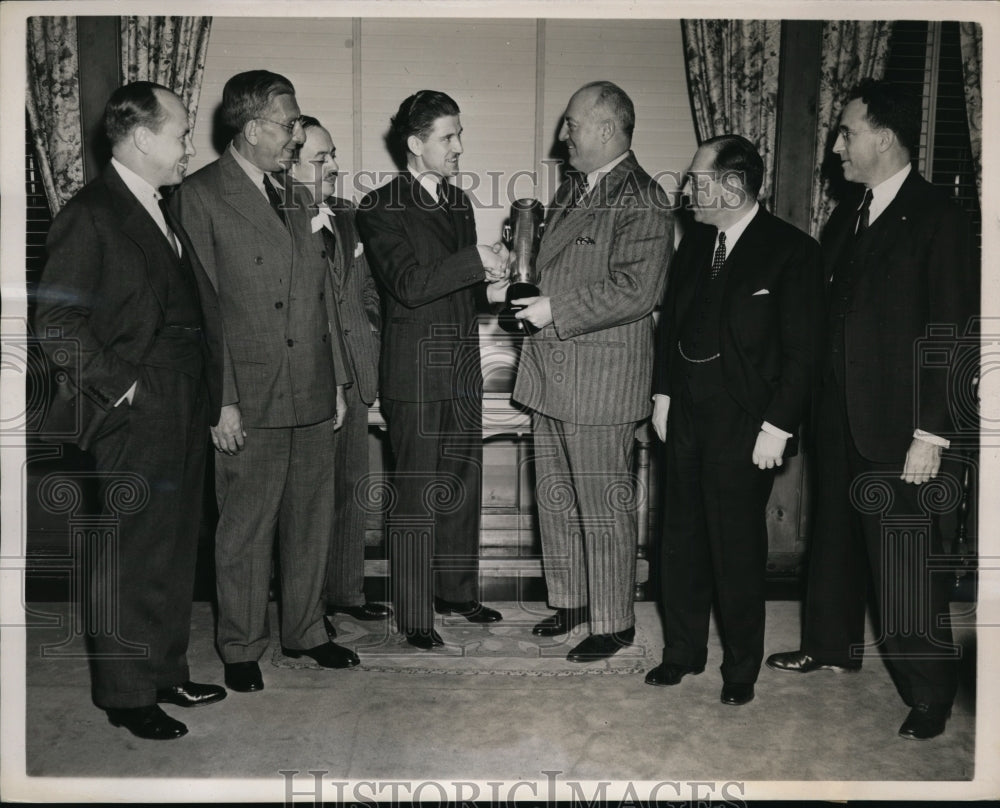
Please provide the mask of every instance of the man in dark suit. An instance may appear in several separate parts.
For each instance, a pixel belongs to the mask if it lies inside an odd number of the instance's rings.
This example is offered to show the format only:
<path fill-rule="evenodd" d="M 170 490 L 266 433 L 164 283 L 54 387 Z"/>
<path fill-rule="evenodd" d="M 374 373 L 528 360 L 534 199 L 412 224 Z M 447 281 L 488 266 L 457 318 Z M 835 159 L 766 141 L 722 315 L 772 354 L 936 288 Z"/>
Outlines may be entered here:
<path fill-rule="evenodd" d="M 795 452 L 795 437 L 814 383 L 820 313 L 823 305 L 819 245 L 805 233 L 769 214 L 756 202 L 764 174 L 763 162 L 752 142 L 738 135 L 722 135 L 703 142 L 694 157 L 685 180 L 696 225 L 685 235 L 674 260 L 660 330 L 653 427 L 666 446 L 666 494 L 664 531 L 661 546 L 661 590 L 665 643 L 662 663 L 646 675 L 648 685 L 677 685 L 686 673 L 701 673 L 706 663 L 709 622 L 714 593 L 722 647 L 723 704 L 738 705 L 750 702 L 763 657 L 765 610 L 765 573 L 768 550 L 765 510 L 777 468 Z"/>
<path fill-rule="evenodd" d="M 590 635 L 568 653 L 569 661 L 586 662 L 607 658 L 635 639 L 633 602 L 637 532 L 633 486 L 634 433 L 638 422 L 649 416 L 653 357 L 653 309 L 660 300 L 672 247 L 673 221 L 665 192 L 638 164 L 630 148 L 635 115 L 629 95 L 608 81 L 583 86 L 571 97 L 560 132 L 575 172 L 558 188 L 536 258 L 542 296 L 512 301 L 526 307 L 516 315 L 541 330 L 523 342 L 513 399 L 532 410 L 538 509 L 548 600 L 557 612 L 534 627 L 536 636 L 561 636 L 589 618 Z"/>
<path fill-rule="evenodd" d="M 457 103 L 443 92 L 423 90 L 404 100 L 392 121 L 389 139 L 406 161 L 407 170 L 363 199 L 356 218 L 371 264 L 384 292 L 385 315 L 380 366 L 381 403 L 395 460 L 394 506 L 387 518 L 396 621 L 410 644 L 425 650 L 444 644 L 433 626 L 433 613 L 459 615 L 474 623 L 496 623 L 502 616 L 478 601 L 478 568 L 482 450 L 482 388 L 477 311 L 486 300 L 501 302 L 506 290 L 506 250 L 477 245 L 475 217 L 465 193 L 447 181 L 458 173 L 462 130 Z M 483 296 L 483 281 L 491 282 Z"/>
<path fill-rule="evenodd" d="M 366 602 L 363 590 L 364 577 L 365 512 L 359 501 L 357 487 L 368 472 L 368 407 L 376 400 L 381 316 L 379 295 L 355 227 L 355 212 L 350 202 L 333 196 L 338 169 L 335 146 L 329 133 L 315 117 L 301 116 L 305 139 L 290 170 L 291 177 L 309 189 L 315 206 L 312 210 L 311 229 L 322 237 L 331 271 L 331 291 L 338 305 L 343 341 L 353 383 L 344 387 L 347 410 L 344 426 L 336 432 L 333 450 L 335 473 L 335 516 L 325 588 L 327 613 L 343 612 L 361 620 L 379 620 L 391 616 L 391 608 L 382 604 Z"/>
<path fill-rule="evenodd" d="M 346 412 L 342 387 L 349 381 L 335 301 L 328 291 L 329 270 L 322 241 L 310 231 L 310 194 L 282 174 L 304 138 L 293 86 L 284 76 L 260 70 L 238 74 L 225 83 L 221 115 L 235 136 L 221 158 L 195 173 L 172 200 L 207 273 L 218 290 L 225 337 L 223 395 L 220 421 L 211 434 L 217 451 L 215 480 L 219 514 L 216 536 L 218 611 L 217 643 L 225 665 L 227 687 L 244 692 L 261 690 L 263 683 L 258 660 L 269 644 L 268 606 L 273 547 L 277 529 L 280 562 L 281 642 L 286 655 L 308 655 L 323 667 L 340 668 L 359 664 L 354 652 L 330 641 L 325 630 L 323 592 L 333 518 L 335 473 L 328 453 Z"/>
<path fill-rule="evenodd" d="M 766 663 L 778 671 L 804 673 L 824 669 L 842 672 L 859 670 L 863 656 L 866 591 L 870 572 L 881 622 L 881 642 L 899 691 L 911 710 L 898 733 L 905 739 L 927 739 L 943 733 L 957 686 L 955 650 L 950 637 L 947 575 L 929 570 L 930 556 L 942 553 L 941 538 L 933 518 L 928 536 L 916 531 L 898 547 L 880 514 L 865 507 L 865 487 L 889 492 L 888 514 L 925 514 L 918 486 L 936 477 L 954 427 L 949 411 L 952 394 L 946 373 L 917 357 L 916 348 L 931 326 L 952 326 L 961 334 L 976 309 L 978 278 L 972 263 L 969 224 L 959 207 L 921 177 L 910 165 L 920 133 L 920 102 L 898 85 L 868 80 L 854 89 L 843 112 L 834 151 L 840 155 L 846 180 L 858 184 L 857 193 L 837 206 L 823 234 L 825 276 L 829 279 L 829 337 L 825 354 L 816 430 L 818 494 L 809 551 L 808 580 L 800 650 L 772 655 Z"/>
<path fill-rule="evenodd" d="M 192 154 L 187 110 L 180 99 L 162 85 L 136 81 L 115 91 L 106 105 L 104 124 L 114 156 L 102 175 L 77 194 L 53 221 L 47 242 L 48 258 L 37 295 L 36 329 L 62 380 L 42 432 L 76 435 L 74 442 L 93 454 L 106 507 L 114 508 L 112 490 L 123 482 L 133 485 L 132 498 L 144 506 L 118 514 L 117 542 L 100 547 L 83 607 L 92 659 L 93 697 L 115 726 L 124 726 L 140 738 L 161 740 L 184 736 L 187 727 L 164 713 L 158 702 L 188 707 L 216 702 L 227 695 L 222 687 L 191 682 L 186 660 L 209 423 L 219 420 L 221 364 L 217 298 L 181 227 L 160 208 L 160 187 L 180 184 Z M 94 631 L 111 608 L 118 617 L 111 631 Z"/>

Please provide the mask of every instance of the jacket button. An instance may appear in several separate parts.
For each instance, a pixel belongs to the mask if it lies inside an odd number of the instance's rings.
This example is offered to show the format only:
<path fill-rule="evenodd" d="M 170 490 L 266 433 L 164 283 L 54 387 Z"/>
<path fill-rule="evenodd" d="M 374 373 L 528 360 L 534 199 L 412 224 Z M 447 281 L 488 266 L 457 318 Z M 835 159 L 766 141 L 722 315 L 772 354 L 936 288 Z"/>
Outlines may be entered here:
<path fill-rule="evenodd" d="M 275 309 L 282 309 L 283 307 L 283 301 L 279 301 L 274 304 Z"/>
<path fill-rule="evenodd" d="M 288 347 L 292 347 L 294 344 L 294 340 L 290 339 L 288 339 L 286 344 L 287 344 Z"/>
<path fill-rule="evenodd" d="M 325 259 L 327 256 L 327 254 L 325 250 L 324 250 L 320 252 L 320 257 Z"/>
<path fill-rule="evenodd" d="M 327 342 L 327 337 L 328 335 L 324 333 L 322 336 L 322 342 Z"/>
<path fill-rule="evenodd" d="M 321 301 L 325 299 L 325 293 L 320 291 L 319 298 Z"/>
<path fill-rule="evenodd" d="M 350 333 L 350 328 L 344 328 L 343 331 L 344 334 L 347 335 Z"/>
<path fill-rule="evenodd" d="M 254 263 L 258 265 L 263 265 L 264 261 L 262 256 L 256 256 L 254 259 Z"/>

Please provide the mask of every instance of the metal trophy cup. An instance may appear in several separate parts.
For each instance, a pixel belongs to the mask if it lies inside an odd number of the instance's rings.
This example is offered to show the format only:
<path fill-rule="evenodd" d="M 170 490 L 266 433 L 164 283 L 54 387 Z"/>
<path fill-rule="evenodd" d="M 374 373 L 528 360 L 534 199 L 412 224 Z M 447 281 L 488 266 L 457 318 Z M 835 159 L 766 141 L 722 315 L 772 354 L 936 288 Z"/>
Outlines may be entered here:
<path fill-rule="evenodd" d="M 510 275 L 510 285 L 507 291 L 505 308 L 499 313 L 498 322 L 501 328 L 510 333 L 534 333 L 539 330 L 526 321 L 516 319 L 515 314 L 525 307 L 512 305 L 511 301 L 515 299 L 538 296 L 540 292 L 537 282 L 538 278 L 535 262 L 544 226 L 544 207 L 537 199 L 523 198 L 514 201 L 511 208 L 511 224 L 504 227 L 504 240 L 511 244 L 511 250 L 514 254 Z"/>

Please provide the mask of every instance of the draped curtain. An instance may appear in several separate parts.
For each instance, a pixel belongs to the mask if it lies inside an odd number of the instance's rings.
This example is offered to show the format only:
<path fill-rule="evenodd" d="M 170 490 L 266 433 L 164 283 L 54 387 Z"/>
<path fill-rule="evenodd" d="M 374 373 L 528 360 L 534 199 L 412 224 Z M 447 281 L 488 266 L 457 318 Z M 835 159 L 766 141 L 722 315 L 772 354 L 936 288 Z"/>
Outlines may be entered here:
<path fill-rule="evenodd" d="M 765 175 L 759 198 L 763 204 L 771 199 L 774 173 L 781 21 L 727 20 L 683 20 L 682 27 L 684 36 L 687 80 L 699 143 L 719 134 L 740 134 L 756 144 L 764 163 Z"/>
<path fill-rule="evenodd" d="M 972 154 L 976 176 L 977 190 L 981 202 L 982 166 L 982 26 L 975 22 L 959 22 L 962 67 L 965 90 L 966 109 L 967 113 Z"/>
<path fill-rule="evenodd" d="M 836 202 L 829 192 L 829 179 L 838 174 L 839 158 L 832 154 L 836 127 L 848 93 L 862 78 L 883 78 L 887 62 L 892 23 L 883 21 L 826 21 L 823 28 L 820 83 L 818 96 L 816 149 L 810 217 L 810 234 L 818 238 Z"/>
<path fill-rule="evenodd" d="M 80 97 L 76 18 L 69 16 L 30 17 L 27 22 L 27 80 L 26 105 L 37 162 L 50 211 L 54 215 L 84 185 L 83 144 L 80 117 Z"/>
<path fill-rule="evenodd" d="M 193 127 L 197 111 L 212 21 L 211 17 L 128 16 L 121 18 L 122 71 L 126 82 L 141 80 L 156 82 L 170 89 L 180 97 L 189 111 L 189 118 Z"/>

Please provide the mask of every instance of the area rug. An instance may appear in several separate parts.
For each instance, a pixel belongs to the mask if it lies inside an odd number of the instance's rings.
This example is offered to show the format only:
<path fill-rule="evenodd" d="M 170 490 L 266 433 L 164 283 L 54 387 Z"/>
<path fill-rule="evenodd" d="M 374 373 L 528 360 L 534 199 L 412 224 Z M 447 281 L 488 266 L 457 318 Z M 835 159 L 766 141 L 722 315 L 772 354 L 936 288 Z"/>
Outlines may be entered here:
<path fill-rule="evenodd" d="M 609 659 L 590 663 L 571 663 L 566 660 L 567 653 L 588 635 L 587 629 L 580 626 L 568 635 L 552 638 L 534 637 L 530 627 L 552 612 L 540 604 L 490 603 L 504 614 L 503 622 L 485 625 L 471 624 L 459 617 L 437 617 L 435 626 L 445 643 L 444 647 L 425 652 L 407 644 L 403 635 L 395 631 L 392 621 L 363 622 L 342 614 L 335 615 L 336 642 L 355 650 L 362 661 L 357 670 L 430 674 L 530 676 L 634 675 L 655 666 L 660 661 L 660 648 L 653 646 L 648 632 L 637 622 L 634 644 L 622 649 Z M 272 653 L 272 665 L 283 668 L 320 668 L 308 657 L 288 658 L 277 646 Z"/>

